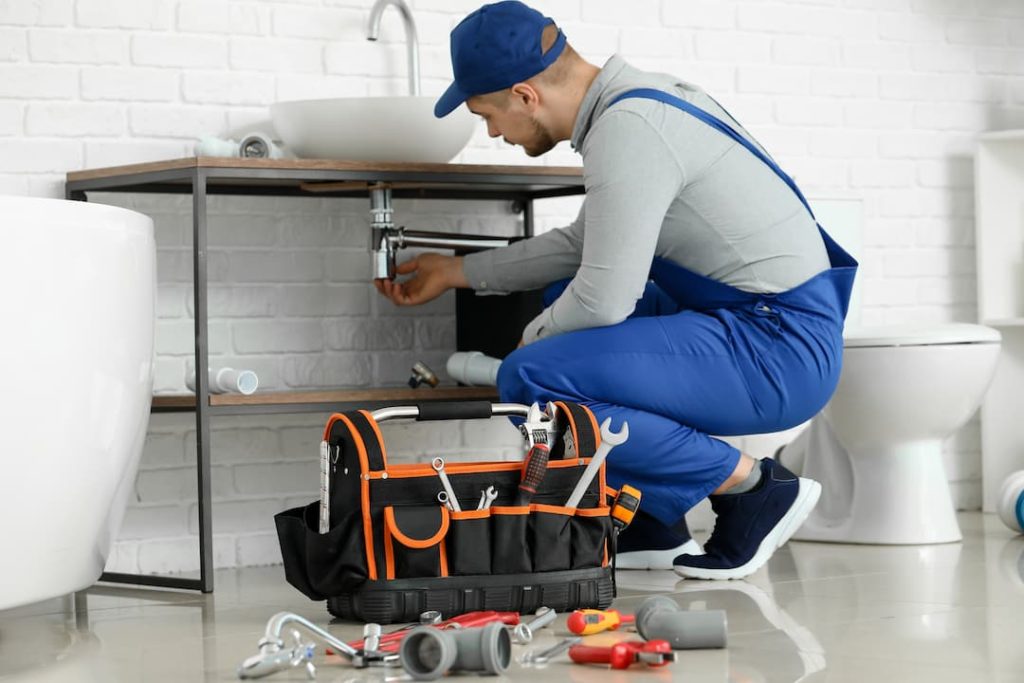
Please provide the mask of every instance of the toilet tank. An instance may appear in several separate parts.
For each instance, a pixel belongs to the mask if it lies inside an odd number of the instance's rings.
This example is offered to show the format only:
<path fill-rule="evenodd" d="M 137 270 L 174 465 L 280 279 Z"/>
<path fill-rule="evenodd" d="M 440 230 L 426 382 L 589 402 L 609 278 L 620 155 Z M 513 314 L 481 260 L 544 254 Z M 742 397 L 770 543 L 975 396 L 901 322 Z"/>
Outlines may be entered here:
<path fill-rule="evenodd" d="M 809 203 L 820 225 L 836 242 L 856 260 L 861 261 L 863 249 L 863 201 L 859 199 L 825 198 L 807 198 Z M 862 277 L 858 275 L 854 283 L 846 321 L 846 327 L 855 327 L 861 325 L 862 297 Z"/>

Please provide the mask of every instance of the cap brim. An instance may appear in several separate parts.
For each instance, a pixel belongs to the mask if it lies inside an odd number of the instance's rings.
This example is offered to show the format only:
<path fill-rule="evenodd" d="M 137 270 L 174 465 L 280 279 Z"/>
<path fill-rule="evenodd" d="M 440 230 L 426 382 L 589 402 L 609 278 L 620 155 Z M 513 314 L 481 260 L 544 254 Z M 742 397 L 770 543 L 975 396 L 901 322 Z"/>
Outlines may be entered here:
<path fill-rule="evenodd" d="M 448 115 L 466 101 L 471 95 L 465 93 L 453 82 L 437 101 L 434 110 L 435 117 L 442 118 Z"/>

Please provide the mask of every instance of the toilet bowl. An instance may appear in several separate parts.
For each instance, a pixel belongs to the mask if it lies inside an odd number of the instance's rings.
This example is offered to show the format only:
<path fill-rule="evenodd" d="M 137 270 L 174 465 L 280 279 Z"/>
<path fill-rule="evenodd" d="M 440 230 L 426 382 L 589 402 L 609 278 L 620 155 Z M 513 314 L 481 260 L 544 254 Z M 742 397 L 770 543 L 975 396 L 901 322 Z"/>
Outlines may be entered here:
<path fill-rule="evenodd" d="M 961 539 L 943 463 L 942 441 L 975 413 L 992 378 L 1000 348 L 1000 332 L 980 325 L 947 324 L 943 325 L 850 328 L 845 335 L 843 367 L 837 389 L 826 407 L 813 419 L 807 429 L 779 452 L 779 460 L 788 468 L 823 485 L 820 502 L 793 539 L 798 540 L 891 544 L 924 544 L 954 542 Z"/>
<path fill-rule="evenodd" d="M 0 313 L 5 324 L 0 340 L 0 453 L 0 521 L 3 531 L 0 571 L 0 610 L 23 605 L 83 589 L 98 580 L 120 525 L 134 481 L 148 423 L 152 388 L 156 260 L 152 220 L 142 214 L 109 206 L 59 200 L 0 196 Z"/>

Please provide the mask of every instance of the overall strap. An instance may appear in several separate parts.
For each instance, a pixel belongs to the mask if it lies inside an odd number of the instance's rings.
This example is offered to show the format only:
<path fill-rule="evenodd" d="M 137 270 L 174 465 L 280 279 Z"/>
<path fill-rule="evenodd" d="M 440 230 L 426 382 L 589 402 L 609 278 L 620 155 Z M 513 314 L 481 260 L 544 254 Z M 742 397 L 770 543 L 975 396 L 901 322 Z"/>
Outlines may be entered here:
<path fill-rule="evenodd" d="M 814 219 L 814 214 L 803 195 L 793 180 L 773 161 L 747 139 L 739 134 L 734 128 L 710 113 L 680 98 L 660 90 L 649 88 L 638 88 L 623 93 L 616 97 L 608 106 L 610 107 L 622 100 L 629 98 L 639 98 L 656 100 L 677 108 L 692 115 L 712 127 L 723 133 L 742 145 L 770 168 L 781 179 L 790 187 Z"/>

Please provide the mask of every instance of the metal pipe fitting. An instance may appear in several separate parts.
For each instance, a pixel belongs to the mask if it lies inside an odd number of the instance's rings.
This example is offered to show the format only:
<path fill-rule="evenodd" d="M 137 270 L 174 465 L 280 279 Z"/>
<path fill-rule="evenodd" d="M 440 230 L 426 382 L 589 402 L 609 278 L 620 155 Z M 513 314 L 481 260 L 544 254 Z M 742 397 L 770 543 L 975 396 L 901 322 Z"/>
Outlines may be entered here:
<path fill-rule="evenodd" d="M 358 651 L 308 620 L 296 614 L 287 612 L 279 612 L 271 617 L 267 624 L 264 637 L 258 643 L 259 653 L 248 658 L 239 667 L 237 672 L 240 679 L 253 679 L 263 677 L 284 669 L 304 665 L 308 675 L 311 679 L 315 677 L 315 669 L 311 660 L 316 646 L 312 643 L 303 643 L 297 630 L 292 631 L 294 646 L 287 649 L 281 634 L 286 624 L 295 623 L 304 627 L 322 640 L 339 654 L 355 662 L 359 657 Z"/>
<path fill-rule="evenodd" d="M 427 247 L 475 251 L 506 246 L 511 242 L 509 238 L 469 235 L 457 235 L 451 233 L 407 230 L 403 227 L 395 227 L 393 220 L 392 189 L 386 182 L 370 185 L 371 247 L 373 258 L 373 278 L 393 279 L 396 273 L 396 258 L 398 250 L 408 247 Z"/>

